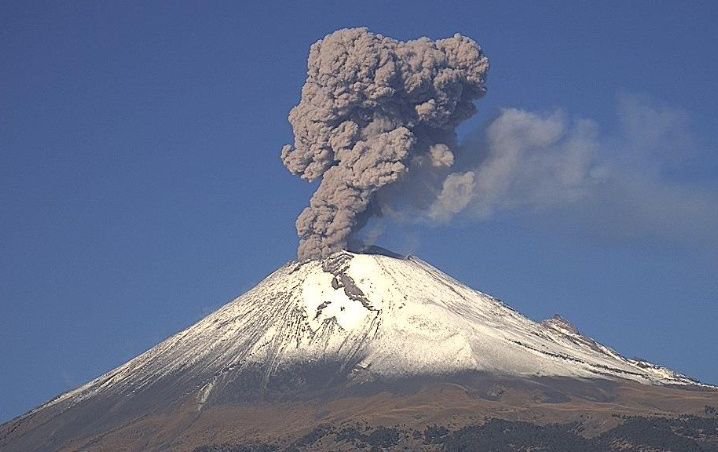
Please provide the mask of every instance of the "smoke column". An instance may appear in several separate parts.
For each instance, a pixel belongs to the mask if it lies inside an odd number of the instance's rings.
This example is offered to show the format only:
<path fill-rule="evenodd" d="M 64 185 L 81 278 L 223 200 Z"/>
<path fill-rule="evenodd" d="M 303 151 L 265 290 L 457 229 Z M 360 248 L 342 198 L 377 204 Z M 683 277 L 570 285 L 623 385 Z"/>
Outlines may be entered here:
<path fill-rule="evenodd" d="M 434 41 L 424 38 L 413 41 L 401 42 L 359 28 L 336 31 L 311 46 L 308 62 L 308 73 L 300 102 L 288 115 L 294 131 L 294 145 L 285 145 L 280 156 L 289 171 L 310 182 L 322 178 L 318 188 L 296 222 L 300 242 L 298 254 L 301 260 L 322 257 L 345 248 L 353 233 L 361 229 L 370 217 L 381 213 L 381 208 L 376 201 L 377 193 L 387 187 L 405 182 L 411 172 L 412 187 L 418 186 L 416 178 L 432 177 L 432 171 L 447 171 L 453 164 L 457 125 L 475 113 L 474 101 L 486 93 L 485 83 L 489 64 L 477 43 L 458 34 L 451 38 Z"/>

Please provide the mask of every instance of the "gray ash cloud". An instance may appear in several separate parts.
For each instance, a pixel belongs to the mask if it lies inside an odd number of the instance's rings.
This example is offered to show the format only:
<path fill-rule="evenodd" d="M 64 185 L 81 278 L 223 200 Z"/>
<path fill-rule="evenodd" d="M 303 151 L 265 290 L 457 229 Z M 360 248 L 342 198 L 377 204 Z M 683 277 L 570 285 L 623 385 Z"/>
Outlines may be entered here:
<path fill-rule="evenodd" d="M 310 50 L 307 76 L 300 103 L 292 109 L 289 119 L 294 131 L 294 144 L 283 147 L 281 159 L 290 172 L 308 181 L 322 180 L 296 223 L 300 244 L 298 254 L 300 259 L 319 258 L 347 247 L 348 242 L 370 217 L 382 213 L 376 195 L 388 187 L 394 187 L 392 193 L 402 193 L 396 186 L 407 185 L 403 191 L 420 190 L 424 177 L 428 184 L 444 178 L 454 164 L 456 144 L 455 127 L 476 112 L 473 101 L 484 95 L 489 61 L 475 41 L 457 34 L 451 38 L 433 41 L 427 38 L 402 42 L 358 28 L 335 31 L 313 45 Z"/>

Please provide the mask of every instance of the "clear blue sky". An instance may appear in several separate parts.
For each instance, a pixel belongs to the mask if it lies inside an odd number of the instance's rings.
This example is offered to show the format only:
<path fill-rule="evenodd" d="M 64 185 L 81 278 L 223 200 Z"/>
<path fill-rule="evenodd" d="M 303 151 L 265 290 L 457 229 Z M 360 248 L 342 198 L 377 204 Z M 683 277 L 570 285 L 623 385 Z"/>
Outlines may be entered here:
<path fill-rule="evenodd" d="M 474 133 L 506 106 L 541 112 L 561 109 L 570 118 L 589 118 L 598 124 L 605 154 L 622 149 L 621 99 L 639 97 L 662 115 L 637 120 L 638 128 L 676 127 L 681 138 L 656 157 L 668 166 L 641 195 L 669 211 L 666 217 L 648 215 L 636 224 L 624 224 L 620 211 L 606 223 L 612 203 L 598 207 L 594 216 L 565 209 L 544 216 L 511 211 L 480 221 L 464 218 L 448 225 L 389 225 L 379 244 L 403 252 L 410 251 L 471 286 L 497 296 L 536 321 L 560 312 L 589 335 L 629 356 L 640 356 L 711 383 L 718 383 L 718 232 L 710 228 L 714 212 L 670 215 L 676 204 L 699 197 L 712 207 L 718 197 L 718 61 L 715 57 L 718 11 L 715 2 L 281 2 L 59 2 L 9 1 L 0 8 L 0 422 L 13 417 L 128 360 L 239 295 L 296 254 L 295 217 L 307 203 L 313 188 L 291 176 L 278 160 L 281 146 L 291 140 L 287 111 L 298 102 L 309 45 L 339 27 L 361 26 L 398 39 L 449 37 L 458 31 L 479 41 L 492 61 L 488 96 L 479 103 L 479 115 L 460 128 L 462 137 Z"/>

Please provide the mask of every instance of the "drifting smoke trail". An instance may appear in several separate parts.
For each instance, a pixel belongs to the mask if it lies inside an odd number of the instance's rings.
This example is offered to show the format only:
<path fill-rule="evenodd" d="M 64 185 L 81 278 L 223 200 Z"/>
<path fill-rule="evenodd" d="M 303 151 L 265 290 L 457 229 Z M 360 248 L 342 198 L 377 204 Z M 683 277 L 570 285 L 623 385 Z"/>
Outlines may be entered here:
<path fill-rule="evenodd" d="M 432 171 L 446 172 L 453 164 L 457 125 L 475 113 L 474 100 L 484 95 L 488 61 L 475 41 L 459 35 L 434 42 L 426 38 L 402 43 L 360 28 L 339 30 L 311 46 L 308 64 L 308 75 L 299 105 L 292 109 L 289 118 L 294 130 L 294 145 L 285 145 L 281 155 L 284 164 L 293 173 L 308 181 L 321 180 L 319 187 L 295 224 L 300 238 L 299 259 L 322 257 L 344 248 L 354 232 L 360 229 L 370 217 L 382 213 L 376 202 L 376 193 L 388 186 L 402 183 L 411 171 L 413 177 L 431 177 Z"/>

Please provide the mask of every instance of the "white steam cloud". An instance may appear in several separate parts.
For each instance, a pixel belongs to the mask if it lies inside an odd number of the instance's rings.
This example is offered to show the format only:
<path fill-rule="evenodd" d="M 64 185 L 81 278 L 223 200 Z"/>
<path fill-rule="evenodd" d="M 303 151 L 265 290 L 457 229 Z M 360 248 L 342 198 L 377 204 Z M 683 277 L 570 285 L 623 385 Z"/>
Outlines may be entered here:
<path fill-rule="evenodd" d="M 712 189 L 680 174 L 680 169 L 695 148 L 688 125 L 688 116 L 682 111 L 653 105 L 638 97 L 622 96 L 618 107 L 619 132 L 611 137 L 601 134 L 597 123 L 591 120 L 569 120 L 563 112 L 535 113 L 517 109 L 506 109 L 486 128 L 480 140 L 471 140 L 462 146 L 460 155 L 472 161 L 459 162 L 452 173 L 445 178 L 435 198 L 424 213 L 424 218 L 437 223 L 447 222 L 459 215 L 484 221 L 502 213 L 517 213 L 525 218 L 532 216 L 552 225 L 577 224 L 583 230 L 606 239 L 631 239 L 645 237 L 663 240 L 718 244 L 718 194 Z"/>

